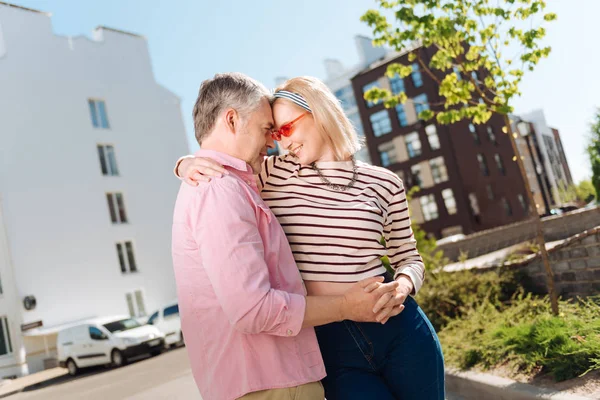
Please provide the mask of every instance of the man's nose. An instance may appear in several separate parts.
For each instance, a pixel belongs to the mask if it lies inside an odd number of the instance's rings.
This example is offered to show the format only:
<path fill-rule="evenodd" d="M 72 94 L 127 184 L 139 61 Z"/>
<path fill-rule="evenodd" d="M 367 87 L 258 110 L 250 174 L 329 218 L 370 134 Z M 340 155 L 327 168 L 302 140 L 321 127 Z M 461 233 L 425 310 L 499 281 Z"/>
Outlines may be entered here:
<path fill-rule="evenodd" d="M 268 134 L 267 136 L 266 145 L 268 148 L 273 149 L 275 148 L 275 142 L 271 134 Z"/>

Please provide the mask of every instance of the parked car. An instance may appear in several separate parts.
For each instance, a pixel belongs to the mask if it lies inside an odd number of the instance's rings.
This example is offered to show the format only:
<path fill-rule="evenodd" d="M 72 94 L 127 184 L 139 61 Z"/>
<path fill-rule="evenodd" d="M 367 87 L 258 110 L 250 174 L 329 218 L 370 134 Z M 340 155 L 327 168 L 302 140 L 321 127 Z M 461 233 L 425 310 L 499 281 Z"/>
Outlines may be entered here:
<path fill-rule="evenodd" d="M 184 339 L 181 327 L 181 321 L 179 313 L 178 302 L 171 302 L 152 314 L 148 320 L 148 324 L 152 325 L 158 328 L 165 336 L 166 346 L 176 345 L 180 345 L 184 344 Z"/>
<path fill-rule="evenodd" d="M 146 354 L 154 356 L 159 354 L 165 349 L 165 336 L 155 327 L 141 324 L 134 319 L 127 317 L 104 317 L 90 320 L 64 329 L 59 332 L 57 338 L 58 361 L 60 367 L 67 368 L 70 375 L 75 376 L 82 368 L 101 365 L 111 365 L 115 367 L 119 367 L 126 364 L 130 358 Z"/>

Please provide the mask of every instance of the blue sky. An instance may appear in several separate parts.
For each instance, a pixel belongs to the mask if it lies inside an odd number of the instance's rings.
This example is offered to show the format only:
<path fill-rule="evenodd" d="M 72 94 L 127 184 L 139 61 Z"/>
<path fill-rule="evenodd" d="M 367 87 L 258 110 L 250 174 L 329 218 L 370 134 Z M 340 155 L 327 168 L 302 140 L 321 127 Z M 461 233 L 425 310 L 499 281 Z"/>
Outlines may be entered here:
<path fill-rule="evenodd" d="M 245 73 L 272 87 L 277 76 L 310 75 L 325 79 L 324 58 L 336 58 L 349 66 L 357 62 L 353 36 L 357 34 L 370 35 L 370 29 L 358 20 L 364 11 L 375 6 L 374 0 L 304 0 L 300 1 L 278 0 L 251 1 L 235 0 L 226 1 L 184 0 L 5 0 L 23 6 L 51 12 L 55 33 L 62 35 L 90 34 L 95 26 L 104 25 L 141 34 L 147 37 L 157 81 L 182 97 L 182 109 L 191 149 L 197 148 L 193 135 L 191 112 L 200 82 L 218 72 L 237 71 Z M 543 108 L 550 125 L 560 130 L 572 173 L 577 181 L 590 176 L 589 164 L 584 152 L 589 123 L 596 107 L 600 106 L 600 80 L 596 72 L 600 63 L 600 52 L 595 50 L 595 42 L 600 36 L 600 24 L 596 21 L 600 11 L 600 1 L 586 0 L 548 0 L 550 10 L 558 13 L 558 21 L 548 27 L 547 43 L 554 48 L 550 58 L 543 61 L 535 72 L 525 76 L 522 86 L 523 96 L 514 103 L 517 113 Z"/>

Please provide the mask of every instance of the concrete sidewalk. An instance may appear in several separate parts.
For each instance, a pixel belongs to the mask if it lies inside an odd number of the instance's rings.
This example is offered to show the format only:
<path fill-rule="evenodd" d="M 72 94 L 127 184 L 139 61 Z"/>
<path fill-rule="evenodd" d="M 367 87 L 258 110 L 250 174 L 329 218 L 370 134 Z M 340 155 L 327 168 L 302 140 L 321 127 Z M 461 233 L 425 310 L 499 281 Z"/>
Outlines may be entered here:
<path fill-rule="evenodd" d="M 3 381 L 0 385 L 0 398 L 6 397 L 23 391 L 25 388 L 51 380 L 68 374 L 67 369 L 61 368 L 53 368 L 19 378 L 10 380 Z"/>

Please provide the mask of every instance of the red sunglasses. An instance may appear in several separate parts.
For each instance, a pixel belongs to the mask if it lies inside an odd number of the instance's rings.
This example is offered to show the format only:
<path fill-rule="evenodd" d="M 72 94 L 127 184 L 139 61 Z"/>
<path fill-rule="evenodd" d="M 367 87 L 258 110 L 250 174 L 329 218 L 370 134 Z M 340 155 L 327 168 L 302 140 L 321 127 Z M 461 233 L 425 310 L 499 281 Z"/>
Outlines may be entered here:
<path fill-rule="evenodd" d="M 274 141 L 281 141 L 281 137 L 290 137 L 293 132 L 293 125 L 311 112 L 305 112 L 295 119 L 294 120 L 283 125 L 277 130 L 271 131 L 271 135 Z"/>

